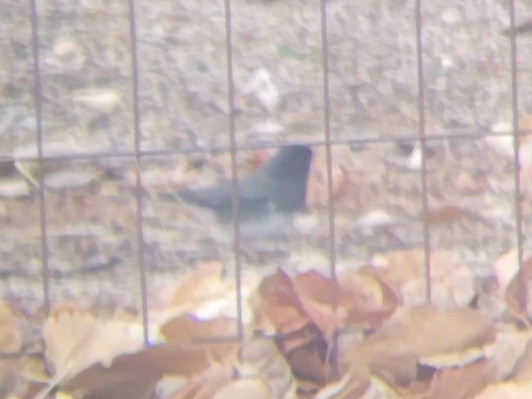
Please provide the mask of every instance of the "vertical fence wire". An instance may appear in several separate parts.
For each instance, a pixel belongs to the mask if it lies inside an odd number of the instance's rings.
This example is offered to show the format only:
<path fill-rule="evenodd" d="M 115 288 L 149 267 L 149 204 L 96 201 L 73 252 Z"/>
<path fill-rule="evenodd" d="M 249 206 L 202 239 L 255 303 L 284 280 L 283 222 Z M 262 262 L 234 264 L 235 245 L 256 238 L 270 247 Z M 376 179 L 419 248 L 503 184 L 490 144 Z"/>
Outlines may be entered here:
<path fill-rule="evenodd" d="M 321 26 L 322 52 L 323 84 L 324 128 L 324 133 L 326 156 L 327 190 L 329 231 L 328 238 L 328 247 L 331 278 L 333 282 L 333 286 L 337 286 L 336 257 L 337 259 L 336 248 L 335 209 L 335 203 L 333 191 L 332 153 L 331 149 L 332 143 L 331 137 L 330 108 L 329 62 L 329 48 L 327 22 L 327 9 L 326 0 L 321 0 L 320 4 Z M 330 351 L 332 371 L 333 376 L 336 377 L 338 373 L 337 355 L 338 345 L 338 336 L 336 332 L 332 342 L 332 347 Z M 334 291 L 332 299 L 332 306 L 334 311 L 337 312 L 338 302 L 338 290 Z"/>
<path fill-rule="evenodd" d="M 230 140 L 231 166 L 231 191 L 232 201 L 233 243 L 233 247 L 235 267 L 236 298 L 237 318 L 237 339 L 241 342 L 244 338 L 244 329 L 242 311 L 242 288 L 241 269 L 242 263 L 240 251 L 241 243 L 239 218 L 240 212 L 238 199 L 239 185 L 237 167 L 238 144 L 236 138 L 235 115 L 233 55 L 231 8 L 231 0 L 224 0 L 225 16 L 225 28 L 227 75 L 228 103 L 229 113 L 228 117 Z"/>
<path fill-rule="evenodd" d="M 429 210 L 428 197 L 428 178 L 426 157 L 427 151 L 427 147 L 425 119 L 425 95 L 423 63 L 423 29 L 422 0 L 416 0 L 415 10 L 416 42 L 417 74 L 418 80 L 418 126 L 419 140 L 421 151 L 421 165 L 420 176 L 422 204 L 423 239 L 425 263 L 425 276 L 426 302 L 430 304 L 432 299 L 431 274 L 431 254 L 430 229 L 428 215 Z"/>
<path fill-rule="evenodd" d="M 140 142 L 139 82 L 137 40 L 137 34 L 135 12 L 135 0 L 129 0 L 129 18 L 130 36 L 131 56 L 133 111 L 134 136 L 135 174 L 135 187 L 136 217 L 137 257 L 140 281 L 142 314 L 143 332 L 144 343 L 147 347 L 150 341 L 148 323 L 149 323 L 146 272 L 145 255 L 145 246 L 143 222 L 143 191 L 141 169 L 142 164 Z"/>
<path fill-rule="evenodd" d="M 43 100 L 41 80 L 40 61 L 40 43 L 38 29 L 38 16 L 36 0 L 31 0 L 30 5 L 32 40 L 34 87 L 34 98 L 36 129 L 36 135 L 37 153 L 39 168 L 42 168 L 44 163 L 43 144 L 42 115 L 42 104 Z M 42 266 L 43 302 L 43 309 L 45 314 L 48 314 L 50 310 L 50 279 L 49 262 L 48 229 L 46 202 L 46 191 L 42 174 L 39 173 L 38 182 L 40 225 L 41 248 L 42 258 Z"/>
<path fill-rule="evenodd" d="M 518 296 L 521 309 L 526 309 L 527 297 L 526 277 L 523 269 L 524 255 L 522 202 L 520 155 L 519 113 L 518 90 L 517 67 L 517 51 L 516 34 L 510 35 L 511 79 L 511 100 L 512 108 L 513 148 L 514 152 L 513 156 L 514 186 L 514 200 L 516 229 L 515 227 L 518 266 L 519 264 L 518 275 Z M 509 0 L 509 7 L 510 27 L 511 31 L 515 31 L 515 0 Z"/>

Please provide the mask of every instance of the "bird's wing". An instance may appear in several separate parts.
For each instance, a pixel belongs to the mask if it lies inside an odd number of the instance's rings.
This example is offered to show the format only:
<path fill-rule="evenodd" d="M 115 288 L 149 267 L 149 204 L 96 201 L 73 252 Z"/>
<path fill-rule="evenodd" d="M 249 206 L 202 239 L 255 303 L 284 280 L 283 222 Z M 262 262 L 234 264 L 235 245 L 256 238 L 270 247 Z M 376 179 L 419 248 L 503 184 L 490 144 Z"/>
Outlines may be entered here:
<path fill-rule="evenodd" d="M 213 210 L 219 217 L 226 218 L 231 217 L 232 207 L 232 187 L 231 182 L 225 181 L 210 187 L 202 188 L 193 190 L 189 189 L 183 189 L 179 190 L 179 194 L 183 200 L 201 207 Z M 239 203 L 239 211 L 243 217 L 251 216 L 255 213 L 265 212 L 269 207 L 268 203 L 269 199 L 264 189 L 263 184 L 269 184 L 259 177 L 260 181 L 248 180 L 252 176 L 247 176 L 239 185 L 239 192 L 237 196 Z"/>

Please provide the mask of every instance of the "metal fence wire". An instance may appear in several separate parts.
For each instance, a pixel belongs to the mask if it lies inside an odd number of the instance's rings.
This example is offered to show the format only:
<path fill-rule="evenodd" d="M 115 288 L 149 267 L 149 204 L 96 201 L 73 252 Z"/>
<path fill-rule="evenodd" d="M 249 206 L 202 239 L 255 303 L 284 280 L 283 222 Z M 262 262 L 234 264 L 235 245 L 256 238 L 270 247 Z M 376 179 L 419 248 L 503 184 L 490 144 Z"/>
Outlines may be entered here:
<path fill-rule="evenodd" d="M 442 246 L 459 247 L 480 269 L 511 246 L 516 248 L 521 269 L 526 247 L 525 226 L 531 221 L 520 176 L 521 139 L 531 133 L 520 126 L 520 118 L 532 109 L 530 38 L 512 33 L 525 20 L 527 1 L 421 2 L 292 0 L 265 1 L 130 2 L 122 4 L 30 0 L 29 12 L 25 4 L 2 8 L 4 50 L 8 55 L 0 68 L 4 94 L 1 109 L 5 124 L 0 133 L 1 167 L 36 178 L 24 199 L 4 198 L 3 291 L 25 304 L 38 304 L 47 314 L 55 301 L 91 294 L 91 284 L 98 286 L 99 302 L 114 301 L 104 290 L 125 286 L 132 305 L 142 309 L 144 344 L 149 345 L 150 295 L 159 288 L 149 282 L 168 279 L 168 275 L 202 260 L 204 252 L 180 223 L 175 197 L 170 201 L 153 194 L 158 178 L 164 180 L 163 194 L 176 195 L 169 170 L 190 183 L 186 168 L 201 168 L 215 159 L 230 171 L 232 198 L 237 198 L 243 160 L 252 150 L 277 149 L 287 143 L 303 143 L 320 153 L 325 191 L 320 218 L 321 237 L 307 239 L 327 254 L 328 271 L 335 281 L 338 266 L 389 248 L 390 242 L 410 246 L 409 237 L 425 252 L 426 301 L 431 302 L 431 251 Z M 504 193 L 482 194 L 497 202 L 498 196 L 512 194 L 511 213 L 445 230 L 431 219 L 442 193 L 460 184 L 451 177 L 461 168 L 470 168 L 470 176 L 507 177 Z M 416 228 L 400 227 L 381 247 L 376 236 L 382 233 L 347 232 L 364 213 L 352 210 L 360 199 L 365 210 L 390 206 Z M 241 208 L 233 201 L 232 251 L 237 305 L 238 340 L 245 340 L 242 314 L 242 271 L 246 262 L 238 217 Z M 347 148 L 351 158 L 359 160 L 355 170 L 347 170 L 353 186 L 366 184 L 373 194 L 337 200 L 334 176 L 337 148 Z M 252 83 L 245 83 L 258 70 L 255 76 L 268 76 L 262 83 L 283 100 L 268 110 L 268 100 L 257 96 Z M 59 165 L 72 173 L 74 184 L 64 182 L 59 189 L 50 189 L 47 172 Z M 510 157 L 502 158 L 485 145 L 486 138 L 511 138 Z M 386 181 L 369 182 L 363 178 L 377 168 L 395 171 Z M 85 166 L 97 171 L 98 180 L 81 185 L 80 180 L 88 175 L 77 171 Z M 461 207 L 469 198 L 447 192 Z M 417 205 L 412 210 L 403 193 L 409 190 Z M 524 277 L 520 272 L 521 301 L 526 302 Z M 34 145 L 35 152 L 17 152 L 24 143 Z M 445 184 L 435 180 L 439 173 L 448 173 Z M 400 165 L 388 156 L 391 152 L 406 162 Z M 493 129 L 497 122 L 507 121 L 506 129 Z M 378 198 L 380 190 L 389 192 L 384 202 Z M 63 146 L 61 151 L 52 151 L 57 142 Z M 417 154 L 415 167 L 408 166 Z"/>

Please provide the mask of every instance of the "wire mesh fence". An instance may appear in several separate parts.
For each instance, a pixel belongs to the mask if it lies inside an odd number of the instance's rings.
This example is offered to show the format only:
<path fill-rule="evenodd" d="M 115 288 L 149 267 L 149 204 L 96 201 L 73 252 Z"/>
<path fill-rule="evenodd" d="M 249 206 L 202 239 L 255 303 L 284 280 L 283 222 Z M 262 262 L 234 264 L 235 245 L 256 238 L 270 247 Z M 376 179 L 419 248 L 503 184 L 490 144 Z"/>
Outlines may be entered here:
<path fill-rule="evenodd" d="M 233 200 L 232 224 L 223 234 L 232 237 L 230 247 L 213 246 L 206 224 L 191 216 L 176 195 L 178 188 L 225 174 L 231 182 L 232 199 L 237 199 L 242 170 L 249 170 L 261 153 L 293 142 L 310 146 L 314 154 L 314 189 L 309 188 L 312 216 L 304 220 L 300 241 L 290 243 L 289 252 L 301 255 L 264 262 L 274 266 L 317 262 L 335 281 L 338 269 L 365 263 L 374 255 L 393 248 L 423 248 L 427 302 L 431 302 L 431 251 L 444 248 L 459 253 L 479 276 L 486 275 L 499 255 L 515 246 L 520 267 L 531 244 L 527 232 L 532 216 L 526 192 L 530 189 L 529 140 L 531 125 L 521 123 L 532 108 L 531 37 L 511 33 L 532 13 L 526 1 L 484 1 L 443 3 L 375 1 L 357 4 L 346 1 L 208 1 L 107 3 L 103 2 L 37 2 L 11 4 L 1 12 L 5 58 L 2 67 L 4 124 L 0 136 L 0 166 L 11 191 L 3 190 L 3 291 L 22 307 L 49 312 L 55 303 L 71 299 L 112 306 L 120 302 L 142 311 L 144 343 L 150 345 L 150 301 L 173 275 L 212 258 L 233 258 L 226 262 L 234 275 L 237 340 L 245 340 L 241 284 L 243 269 L 258 266 L 243 255 L 245 240 L 240 236 L 239 203 Z M 526 303 L 524 275 L 521 277 L 521 301 Z M 500 33 L 509 27 L 508 37 Z"/>

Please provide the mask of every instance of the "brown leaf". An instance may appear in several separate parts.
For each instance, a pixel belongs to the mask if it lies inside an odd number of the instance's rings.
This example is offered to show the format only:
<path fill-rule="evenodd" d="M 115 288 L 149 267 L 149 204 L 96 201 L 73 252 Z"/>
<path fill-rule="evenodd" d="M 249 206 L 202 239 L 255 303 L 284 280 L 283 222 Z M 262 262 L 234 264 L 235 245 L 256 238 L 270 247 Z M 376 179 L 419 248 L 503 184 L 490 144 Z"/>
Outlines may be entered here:
<path fill-rule="evenodd" d="M 417 305 L 425 302 L 426 296 L 425 254 L 423 249 L 412 249 L 395 251 L 375 257 L 372 263 L 376 266 L 375 274 L 395 292 L 405 305 Z M 431 282 L 432 304 L 467 306 L 475 296 L 474 283 L 474 276 L 469 267 L 464 263 L 459 254 L 451 251 L 440 250 L 431 252 Z"/>
<path fill-rule="evenodd" d="M 246 378 L 242 379 L 234 380 L 217 391 L 213 397 L 213 399 L 227 399 L 242 398 L 265 399 L 274 399 L 276 398 L 270 387 L 262 380 L 258 378 Z"/>
<path fill-rule="evenodd" d="M 374 274 L 372 269 L 363 269 L 361 270 L 351 270 L 343 273 L 338 276 L 338 280 L 350 299 L 351 303 L 347 309 L 347 316 L 346 323 L 355 323 L 361 326 L 370 326 L 374 327 L 378 325 L 392 314 L 398 306 L 398 298 L 390 287 L 381 280 L 378 276 Z"/>
<path fill-rule="evenodd" d="M 294 289 L 293 283 L 289 276 L 279 268 L 277 273 L 273 275 L 265 277 L 262 281 L 257 291 L 255 298 L 255 313 L 259 323 L 263 317 L 266 317 L 280 334 L 287 334 L 302 329 L 312 321 L 303 308 Z"/>
<path fill-rule="evenodd" d="M 526 359 L 528 355 L 526 353 L 527 348 L 530 341 L 531 335 L 531 331 L 520 331 L 510 326 L 506 326 L 506 328 L 500 329 L 497 333 L 496 340 L 493 345 L 492 354 L 490 358 L 490 366 L 493 376 L 493 380 L 500 380 L 508 378 L 514 371 L 525 374 L 529 373 L 526 369 L 528 368 Z M 532 362 L 529 376 L 532 377 Z M 516 367 L 519 361 L 519 367 Z"/>
<path fill-rule="evenodd" d="M 517 273 L 519 268 L 517 256 L 517 248 L 512 248 L 501 256 L 496 260 L 494 265 L 495 273 L 499 287 L 503 290 L 505 290 Z"/>
<path fill-rule="evenodd" d="M 432 224 L 443 224 L 452 223 L 458 221 L 462 219 L 479 220 L 481 216 L 475 212 L 459 206 L 453 205 L 448 205 L 436 209 L 432 209 L 428 211 L 427 217 L 427 221 Z"/>
<path fill-rule="evenodd" d="M 296 389 L 295 381 L 289 365 L 272 341 L 251 341 L 244 344 L 242 351 L 242 363 L 245 365 L 251 365 L 260 375 L 263 380 L 267 381 L 269 386 L 274 393 L 276 398 L 291 398 L 295 397 Z M 240 374 L 244 373 L 241 369 Z"/>
<path fill-rule="evenodd" d="M 275 340 L 278 346 L 290 365 L 293 373 L 296 378 L 309 381 L 318 386 L 321 386 L 329 380 L 330 368 L 327 362 L 328 343 L 323 338 L 321 334 L 314 325 L 310 325 L 294 334 L 291 334 L 285 337 L 280 337 Z"/>
<path fill-rule="evenodd" d="M 228 384 L 233 380 L 234 370 L 229 364 L 212 364 L 205 370 L 197 375 L 191 376 L 183 387 L 177 390 L 170 398 L 173 399 L 196 399 L 211 398 L 224 386 Z"/>
<path fill-rule="evenodd" d="M 192 376 L 183 387 L 170 397 L 174 399 L 194 399 L 218 397 L 222 391 L 222 399 L 226 393 L 234 396 L 231 397 L 241 397 L 248 393 L 247 389 L 258 389 L 257 393 L 251 390 L 248 395 L 261 395 L 266 394 L 270 397 L 277 398 L 294 398 L 296 389 L 295 383 L 288 365 L 285 360 L 271 341 L 253 341 L 243 343 L 240 362 L 236 360 L 236 356 L 223 359 L 218 363 L 212 364 L 200 374 Z M 234 389 L 240 391 L 235 394 Z"/>
<path fill-rule="evenodd" d="M 316 271 L 312 270 L 296 276 L 294 280 L 294 288 L 302 307 L 306 313 L 323 334 L 326 340 L 330 340 L 333 334 L 343 323 L 338 311 L 334 311 L 333 305 L 341 308 L 351 303 L 350 299 L 338 284 Z"/>
<path fill-rule="evenodd" d="M 362 398 L 363 396 L 369 389 L 371 384 L 371 380 L 366 380 L 360 381 L 348 372 L 344 374 L 344 375 L 340 380 L 331 382 L 321 388 L 314 397 L 314 399 L 353 399 Z"/>
<path fill-rule="evenodd" d="M 22 334 L 18 325 L 19 321 L 9 306 L 4 302 L 0 300 L 0 354 L 6 355 L 11 354 L 15 355 L 22 350 Z M 0 397 L 6 397 L 13 392 L 16 386 L 22 364 L 18 357 L 9 358 L 0 358 Z"/>
<path fill-rule="evenodd" d="M 513 371 L 510 375 L 509 378 L 517 382 L 525 382 L 532 381 L 532 340 L 529 339 L 522 355 L 519 359 Z"/>
<path fill-rule="evenodd" d="M 529 381 L 518 383 L 511 381 L 496 384 L 490 385 L 487 387 L 474 398 L 477 399 L 520 399 L 529 398 L 532 391 L 532 382 Z"/>
<path fill-rule="evenodd" d="M 441 308 L 431 305 L 424 305 L 410 308 L 403 308 L 397 311 L 391 319 L 385 323 L 383 327 L 352 350 L 346 359 L 350 364 L 351 368 L 357 375 L 374 374 L 393 382 L 407 385 L 413 381 L 416 375 L 418 362 L 423 358 L 443 354 L 462 353 L 474 348 L 480 348 L 487 343 L 493 340 L 494 331 L 486 317 L 468 308 L 463 309 L 453 307 Z"/>
<path fill-rule="evenodd" d="M 174 342 L 189 343 L 193 341 L 199 341 L 203 339 L 211 339 L 215 337 L 236 337 L 238 333 L 237 325 L 237 321 L 233 319 L 221 317 L 208 320 L 201 320 L 194 316 L 189 314 L 185 314 L 177 317 L 163 324 L 160 328 L 160 332 L 165 338 L 167 342 Z"/>
<path fill-rule="evenodd" d="M 115 318 L 107 320 L 97 319 L 90 313 L 78 310 L 63 309 L 52 314 L 45 322 L 43 328 L 43 338 L 45 342 L 45 354 L 47 361 L 52 368 L 54 377 L 38 397 L 44 397 L 47 391 L 56 385 L 64 382 L 81 371 L 94 364 L 108 365 L 119 355 L 136 352 L 142 349 L 143 344 L 139 325 L 130 320 Z"/>
<path fill-rule="evenodd" d="M 17 318 L 9 306 L 4 302 L 0 300 L 0 352 L 5 353 L 20 352 L 22 345 L 22 341 L 21 332 L 19 328 Z"/>
<path fill-rule="evenodd" d="M 314 160 L 312 164 L 307 190 L 307 204 L 310 208 L 319 207 L 325 207 L 329 205 L 328 182 L 328 178 L 326 158 L 326 153 L 324 148 L 314 150 Z M 331 175 L 332 181 L 332 196 L 336 198 L 344 192 L 348 182 L 348 173 L 347 164 L 352 154 L 348 146 L 334 146 L 331 148 L 332 156 Z"/>
<path fill-rule="evenodd" d="M 509 313 L 518 319 L 523 321 L 526 323 L 532 316 L 532 295 L 528 294 L 532 291 L 532 256 L 524 259 L 521 273 L 517 270 L 518 268 L 517 256 L 514 258 L 510 258 L 509 261 L 515 260 L 514 274 L 504 293 L 504 295 Z M 524 283 L 521 290 L 520 278 L 524 278 Z M 499 271 L 498 275 L 501 274 Z"/>
<path fill-rule="evenodd" d="M 206 344 L 191 348 L 178 344 L 165 344 L 151 347 L 137 353 L 124 355 L 114 358 L 108 368 L 99 363 L 93 365 L 74 377 L 65 385 L 64 389 L 73 392 L 79 392 L 86 397 L 97 397 L 101 399 L 138 399 L 151 398 L 152 392 L 157 381 L 165 374 L 183 375 L 189 378 L 195 375 L 205 372 L 217 359 L 211 356 L 210 345 Z M 237 344 L 216 344 L 216 350 L 219 350 L 221 345 L 225 345 L 227 354 L 236 352 Z"/>
<path fill-rule="evenodd" d="M 0 359 L 0 398 L 8 398 L 15 391 L 17 384 L 17 380 L 19 376 L 20 371 L 22 367 L 20 359 Z"/>
<path fill-rule="evenodd" d="M 475 397 L 475 394 L 485 387 L 487 383 L 486 361 L 480 361 L 456 368 L 449 368 L 437 370 L 432 380 L 428 394 L 427 399 L 467 399 Z"/>

